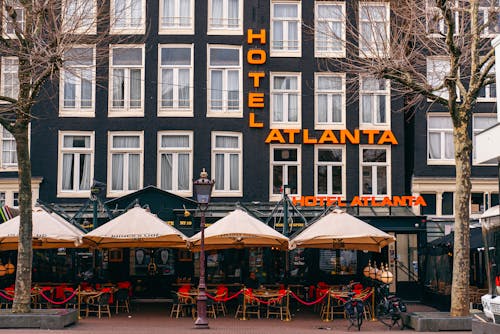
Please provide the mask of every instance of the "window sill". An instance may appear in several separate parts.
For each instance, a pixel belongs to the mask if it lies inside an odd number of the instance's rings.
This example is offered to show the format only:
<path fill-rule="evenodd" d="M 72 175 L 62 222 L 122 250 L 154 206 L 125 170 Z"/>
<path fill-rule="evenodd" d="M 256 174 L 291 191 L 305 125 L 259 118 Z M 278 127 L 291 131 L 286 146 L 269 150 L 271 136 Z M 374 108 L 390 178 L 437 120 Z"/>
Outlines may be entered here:
<path fill-rule="evenodd" d="M 233 29 L 223 29 L 225 28 L 218 29 L 212 28 L 208 28 L 207 33 L 207 35 L 243 35 L 243 30 L 240 26 L 239 28 Z"/>
<path fill-rule="evenodd" d="M 345 58 L 346 56 L 346 51 L 344 50 L 342 51 L 334 51 L 330 52 L 326 51 L 316 51 L 315 53 L 315 57 L 318 58 Z"/>
<path fill-rule="evenodd" d="M 327 123 L 320 123 L 322 124 L 315 123 L 314 129 L 317 130 L 339 130 L 346 129 L 346 124 L 344 123 L 331 123 L 325 124 Z"/>
<path fill-rule="evenodd" d="M 60 110 L 59 115 L 59 117 L 70 117 L 89 118 L 94 118 L 95 116 L 95 111 L 90 111 L 74 110 L 68 111 L 70 110 Z"/>
<path fill-rule="evenodd" d="M 139 28 L 111 28 L 109 34 L 112 35 L 144 35 L 145 33 L 145 27 L 141 27 Z"/>
<path fill-rule="evenodd" d="M 212 196 L 213 197 L 241 197 L 243 196 L 243 192 L 241 191 L 230 192 L 218 191 L 213 191 Z"/>
<path fill-rule="evenodd" d="M 302 57 L 302 53 L 300 49 L 295 51 L 285 51 L 287 50 L 282 51 L 272 50 L 271 48 L 270 55 L 272 57 L 298 57 L 298 58 Z"/>
<path fill-rule="evenodd" d="M 164 28 L 160 27 L 159 30 L 158 34 L 163 35 L 194 35 L 194 28 L 192 27 L 184 29 L 178 28 Z"/>
<path fill-rule="evenodd" d="M 219 118 L 243 118 L 243 113 L 240 111 L 235 112 L 221 111 L 216 111 L 218 112 L 212 111 L 208 111 L 206 117 Z"/>
<path fill-rule="evenodd" d="M 158 117 L 193 117 L 194 115 L 192 110 L 191 109 L 187 110 L 171 109 L 159 109 L 158 112 Z"/>
<path fill-rule="evenodd" d="M 455 160 L 429 160 L 428 158 L 427 163 L 427 165 L 437 165 L 450 166 L 455 165 Z"/>
<path fill-rule="evenodd" d="M 90 196 L 90 190 L 84 191 L 63 191 L 59 190 L 57 193 L 57 197 L 60 198 L 89 198 Z"/>
<path fill-rule="evenodd" d="M 141 109 L 137 110 L 119 110 L 121 111 L 115 110 L 109 110 L 108 113 L 108 117 L 144 117 L 144 111 Z"/>

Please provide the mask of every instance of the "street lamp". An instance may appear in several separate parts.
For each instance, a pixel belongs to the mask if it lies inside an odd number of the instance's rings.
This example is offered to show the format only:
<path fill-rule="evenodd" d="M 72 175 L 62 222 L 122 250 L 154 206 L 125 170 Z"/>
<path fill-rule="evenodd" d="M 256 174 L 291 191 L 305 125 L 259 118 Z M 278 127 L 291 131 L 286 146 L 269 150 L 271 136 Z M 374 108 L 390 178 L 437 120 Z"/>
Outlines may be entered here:
<path fill-rule="evenodd" d="M 195 322 L 195 328 L 203 329 L 208 328 L 207 307 L 206 285 L 205 280 L 205 263 L 204 240 L 205 218 L 205 213 L 210 202 L 212 189 L 215 183 L 215 180 L 210 180 L 207 173 L 204 168 L 200 174 L 200 178 L 193 182 L 193 192 L 194 198 L 198 205 L 201 214 L 200 229 L 201 234 L 200 255 L 199 262 L 200 260 L 200 273 L 198 289 L 197 306 L 197 319 Z"/>

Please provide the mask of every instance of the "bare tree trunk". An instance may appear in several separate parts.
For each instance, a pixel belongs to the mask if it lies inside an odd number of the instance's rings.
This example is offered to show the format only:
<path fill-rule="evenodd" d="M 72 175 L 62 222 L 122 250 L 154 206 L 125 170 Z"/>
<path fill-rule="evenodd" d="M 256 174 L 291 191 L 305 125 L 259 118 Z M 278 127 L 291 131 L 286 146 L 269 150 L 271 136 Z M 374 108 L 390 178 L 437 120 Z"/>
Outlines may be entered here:
<path fill-rule="evenodd" d="M 454 202 L 455 217 L 454 232 L 453 271 L 453 276 L 451 296 L 451 308 L 450 312 L 452 316 L 465 316 L 469 315 L 469 284 L 470 262 L 470 241 L 469 218 L 469 205 L 471 186 L 471 167 L 470 154 L 472 145 L 467 130 L 467 122 L 462 122 L 458 126 L 454 126 L 454 139 L 456 170 L 456 190 Z"/>
<path fill-rule="evenodd" d="M 16 128 L 14 132 L 16 143 L 18 163 L 19 185 L 19 197 L 20 219 L 19 238 L 17 264 L 15 291 L 16 291 L 12 308 L 12 312 L 17 313 L 27 313 L 31 311 L 31 298 L 30 294 L 31 290 L 32 274 L 32 261 L 33 257 L 32 246 L 32 202 L 31 179 L 31 164 L 29 152 L 28 129 L 28 122 L 26 122 Z"/>

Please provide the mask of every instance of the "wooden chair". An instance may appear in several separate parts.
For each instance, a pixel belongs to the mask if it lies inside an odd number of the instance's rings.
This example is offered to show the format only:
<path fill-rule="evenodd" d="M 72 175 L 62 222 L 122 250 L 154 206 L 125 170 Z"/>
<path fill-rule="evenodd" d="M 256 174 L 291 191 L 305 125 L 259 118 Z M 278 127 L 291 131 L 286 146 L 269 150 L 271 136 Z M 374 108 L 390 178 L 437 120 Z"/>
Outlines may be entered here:
<path fill-rule="evenodd" d="M 215 297 L 215 306 L 216 312 L 220 312 L 225 316 L 227 312 L 227 306 L 226 308 L 225 298 L 227 298 L 228 294 L 228 288 L 224 286 L 219 286 Z"/>
<path fill-rule="evenodd" d="M 196 303 L 192 297 L 181 292 L 172 292 L 174 300 L 170 314 L 170 317 L 174 317 L 174 313 L 176 318 L 179 318 L 179 315 L 183 316 L 187 315 L 187 311 L 191 311 L 193 318 L 195 314 L 195 307 Z"/>
<path fill-rule="evenodd" d="M 65 306 L 66 310 L 67 308 L 71 308 L 75 309 L 78 308 L 78 294 L 73 295 L 73 293 L 76 291 L 71 289 L 65 289 L 64 292 L 65 299 L 70 298 L 68 297 L 73 296 L 66 302 Z"/>
<path fill-rule="evenodd" d="M 93 313 L 97 314 L 100 320 L 102 313 L 106 313 L 110 319 L 111 317 L 111 312 L 109 304 L 111 296 L 111 292 L 103 292 L 93 296 L 89 296 L 87 300 L 86 315 L 87 318 L 89 314 Z"/>
<path fill-rule="evenodd" d="M 117 290 L 114 296 L 115 302 L 115 311 L 117 315 L 118 313 L 119 308 L 123 309 L 128 313 L 130 313 L 129 304 L 130 306 L 129 299 L 129 290 L 127 289 L 122 288 Z"/>
<path fill-rule="evenodd" d="M 280 321 L 284 319 L 284 315 L 290 317 L 290 313 L 287 307 L 286 302 L 285 295 L 286 297 L 286 291 L 280 291 L 279 296 L 274 298 L 269 299 L 269 303 L 267 306 L 267 319 L 268 317 L 269 319 L 270 315 L 275 315 L 280 317 Z"/>
<path fill-rule="evenodd" d="M 4 297 L 1 297 L 0 295 L 0 309 L 5 308 L 5 309 L 9 309 L 13 307 L 12 306 L 13 301 Z M 7 291 L 3 290 L 0 290 L 0 291 L 3 295 L 10 296 L 11 296 L 11 293 Z M 13 299 L 13 296 L 12 297 Z"/>

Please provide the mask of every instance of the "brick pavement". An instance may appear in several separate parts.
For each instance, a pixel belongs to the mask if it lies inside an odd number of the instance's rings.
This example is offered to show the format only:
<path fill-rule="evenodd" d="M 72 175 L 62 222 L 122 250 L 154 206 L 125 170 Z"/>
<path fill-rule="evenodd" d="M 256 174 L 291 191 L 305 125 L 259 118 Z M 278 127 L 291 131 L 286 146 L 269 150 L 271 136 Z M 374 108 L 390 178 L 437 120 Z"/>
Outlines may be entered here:
<path fill-rule="evenodd" d="M 179 334 L 199 332 L 194 327 L 192 318 L 185 318 L 173 319 L 169 317 L 170 307 L 167 303 L 134 304 L 130 318 L 127 314 L 113 315 L 111 319 L 105 318 L 99 319 L 95 317 L 84 318 L 77 324 L 62 330 L 0 330 L 0 333 L 25 334 L 30 333 L 71 333 L 75 334 L 86 333 L 154 334 L 159 333 L 166 333 Z M 347 332 L 348 323 L 345 319 L 336 319 L 332 322 L 324 322 L 319 319 L 319 315 L 312 312 L 311 307 L 297 311 L 291 322 L 284 322 L 277 319 L 254 319 L 243 321 L 230 316 L 223 318 L 209 319 L 210 330 L 201 330 L 201 332 L 213 334 L 217 333 L 226 334 L 305 334 L 314 333 L 318 334 L 325 333 L 353 333 L 358 332 L 353 328 Z M 373 334 L 388 333 L 389 329 L 379 322 L 365 321 L 360 332 L 369 332 Z M 433 309 L 420 305 L 412 304 L 408 305 L 409 312 L 418 311 L 428 311 Z M 390 333 L 399 333 L 400 329 L 392 329 Z M 469 334 L 471 332 L 454 332 L 454 334 Z M 403 333 L 412 330 L 405 329 Z"/>

